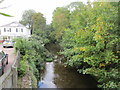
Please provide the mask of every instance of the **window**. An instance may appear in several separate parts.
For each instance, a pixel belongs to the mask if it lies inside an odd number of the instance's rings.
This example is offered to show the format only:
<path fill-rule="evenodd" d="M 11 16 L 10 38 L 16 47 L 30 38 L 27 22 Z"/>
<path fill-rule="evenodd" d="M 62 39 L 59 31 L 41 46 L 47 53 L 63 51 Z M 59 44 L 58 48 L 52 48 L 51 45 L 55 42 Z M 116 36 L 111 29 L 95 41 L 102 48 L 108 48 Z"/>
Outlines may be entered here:
<path fill-rule="evenodd" d="M 9 32 L 11 32 L 11 28 L 9 28 Z"/>
<path fill-rule="evenodd" d="M 18 28 L 16 28 L 16 32 L 18 32 Z"/>
<path fill-rule="evenodd" d="M 6 32 L 6 28 L 4 28 L 4 32 Z"/>
<path fill-rule="evenodd" d="M 23 32 L 23 29 L 21 29 L 21 32 Z"/>

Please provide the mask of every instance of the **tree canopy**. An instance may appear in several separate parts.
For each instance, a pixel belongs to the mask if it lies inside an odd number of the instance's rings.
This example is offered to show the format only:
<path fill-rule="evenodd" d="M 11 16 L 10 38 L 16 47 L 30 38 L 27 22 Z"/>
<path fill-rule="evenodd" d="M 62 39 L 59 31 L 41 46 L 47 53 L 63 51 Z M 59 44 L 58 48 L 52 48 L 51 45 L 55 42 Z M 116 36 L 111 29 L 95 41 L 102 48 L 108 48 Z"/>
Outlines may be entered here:
<path fill-rule="evenodd" d="M 61 7 L 56 9 L 56 10 L 53 14 L 53 20 L 52 24 L 55 30 L 54 32 L 56 37 L 62 37 L 59 39 L 56 38 L 60 43 L 63 49 L 62 53 L 60 54 L 64 54 L 67 59 L 66 64 L 72 67 L 75 67 L 79 73 L 88 74 L 89 74 L 95 77 L 99 84 L 99 87 L 106 88 L 120 88 L 120 61 L 120 30 L 118 25 L 120 21 L 119 22 L 118 15 L 118 2 L 96 2 L 85 4 L 79 2 L 75 2 L 65 7 Z M 64 32 L 65 33 L 60 34 L 60 32 Z"/>
<path fill-rule="evenodd" d="M 25 10 L 22 16 L 22 20 L 19 22 L 26 26 L 29 26 L 29 30 L 30 28 L 32 30 L 32 34 L 38 33 L 37 34 L 45 29 L 46 25 L 46 20 L 43 15 L 43 14 L 39 12 L 38 14 L 36 11 L 29 9 L 31 10 Z"/>
<path fill-rule="evenodd" d="M 27 24 L 30 30 L 31 29 L 32 29 L 33 20 L 32 19 L 34 13 L 36 13 L 35 10 L 29 9 L 31 10 L 25 10 L 22 16 L 22 20 L 19 22 L 26 26 Z"/>

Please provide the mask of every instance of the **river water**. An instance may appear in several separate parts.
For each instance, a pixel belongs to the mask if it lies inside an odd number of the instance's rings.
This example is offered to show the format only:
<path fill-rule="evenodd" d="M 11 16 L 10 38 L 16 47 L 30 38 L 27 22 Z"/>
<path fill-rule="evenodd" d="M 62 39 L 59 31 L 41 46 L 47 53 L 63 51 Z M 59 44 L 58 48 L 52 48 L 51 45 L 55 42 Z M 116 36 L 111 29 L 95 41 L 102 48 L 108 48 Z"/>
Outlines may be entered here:
<path fill-rule="evenodd" d="M 84 75 L 79 73 L 74 69 L 69 67 L 65 67 L 64 65 L 59 62 L 57 62 L 56 60 L 52 62 L 47 62 L 45 66 L 45 69 L 41 76 L 41 80 L 39 81 L 38 86 L 40 88 L 96 88 L 97 86 L 97 82 L 89 75 Z M 54 44 L 50 47 L 49 45 L 49 49 L 50 48 L 53 47 L 52 50 L 52 54 L 53 53 L 56 53 L 57 50 L 54 47 L 56 47 Z M 54 52 L 54 48 L 56 51 Z"/>

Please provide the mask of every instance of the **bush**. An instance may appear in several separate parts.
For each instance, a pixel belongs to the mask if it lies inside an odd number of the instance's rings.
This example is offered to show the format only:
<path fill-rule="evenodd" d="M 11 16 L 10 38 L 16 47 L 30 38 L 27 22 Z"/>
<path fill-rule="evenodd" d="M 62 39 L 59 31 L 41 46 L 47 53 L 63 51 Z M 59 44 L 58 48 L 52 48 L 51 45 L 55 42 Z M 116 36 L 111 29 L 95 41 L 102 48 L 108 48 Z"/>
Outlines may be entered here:
<path fill-rule="evenodd" d="M 20 63 L 20 67 L 18 69 L 18 75 L 19 77 L 23 77 L 26 73 L 27 65 L 25 60 L 21 60 Z"/>
<path fill-rule="evenodd" d="M 20 77 L 24 76 L 26 72 L 26 70 L 25 63 L 27 59 L 29 66 L 30 64 L 30 70 L 31 68 L 33 69 L 33 73 L 38 80 L 39 78 L 39 72 L 42 68 L 43 69 L 45 61 L 45 56 L 46 50 L 44 49 L 43 42 L 40 40 L 42 39 L 37 36 L 35 36 L 29 39 L 27 39 L 19 38 L 15 39 L 16 42 L 15 47 L 16 50 L 20 50 L 21 57 L 20 64 L 20 68 L 18 68 L 18 72 Z"/>

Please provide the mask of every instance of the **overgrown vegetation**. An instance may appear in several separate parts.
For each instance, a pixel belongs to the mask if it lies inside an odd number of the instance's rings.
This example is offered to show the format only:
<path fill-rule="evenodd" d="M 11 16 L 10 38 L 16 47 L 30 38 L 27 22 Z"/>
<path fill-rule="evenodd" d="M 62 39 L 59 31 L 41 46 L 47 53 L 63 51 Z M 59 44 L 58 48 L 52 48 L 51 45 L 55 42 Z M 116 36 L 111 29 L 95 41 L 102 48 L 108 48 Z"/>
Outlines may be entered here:
<path fill-rule="evenodd" d="M 45 50 L 43 44 L 37 39 L 40 37 L 32 37 L 32 38 L 28 40 L 26 39 L 21 38 L 17 39 L 16 38 L 16 43 L 15 47 L 18 51 L 19 48 L 20 52 L 21 56 L 22 54 L 20 62 L 20 68 L 18 68 L 18 75 L 22 77 L 23 76 L 26 74 L 26 60 L 28 61 L 30 68 L 31 72 L 32 70 L 34 74 L 39 81 L 39 76 L 40 70 L 42 70 L 44 66 L 45 58 L 46 57 L 45 54 Z"/>
<path fill-rule="evenodd" d="M 80 74 L 81 73 L 85 74 L 89 74 L 95 77 L 99 84 L 98 86 L 104 88 L 120 88 L 120 60 L 120 30 L 119 26 L 120 22 L 118 16 L 120 16 L 118 12 L 118 8 L 120 8 L 120 6 L 118 2 L 96 2 L 84 4 L 81 2 L 75 2 L 65 7 L 60 7 L 55 10 L 53 14 L 53 19 L 52 24 L 54 29 L 53 34 L 55 38 L 61 45 L 63 49 L 62 53 L 60 54 L 64 54 L 67 59 L 66 64 L 72 67 L 76 67 Z"/>

